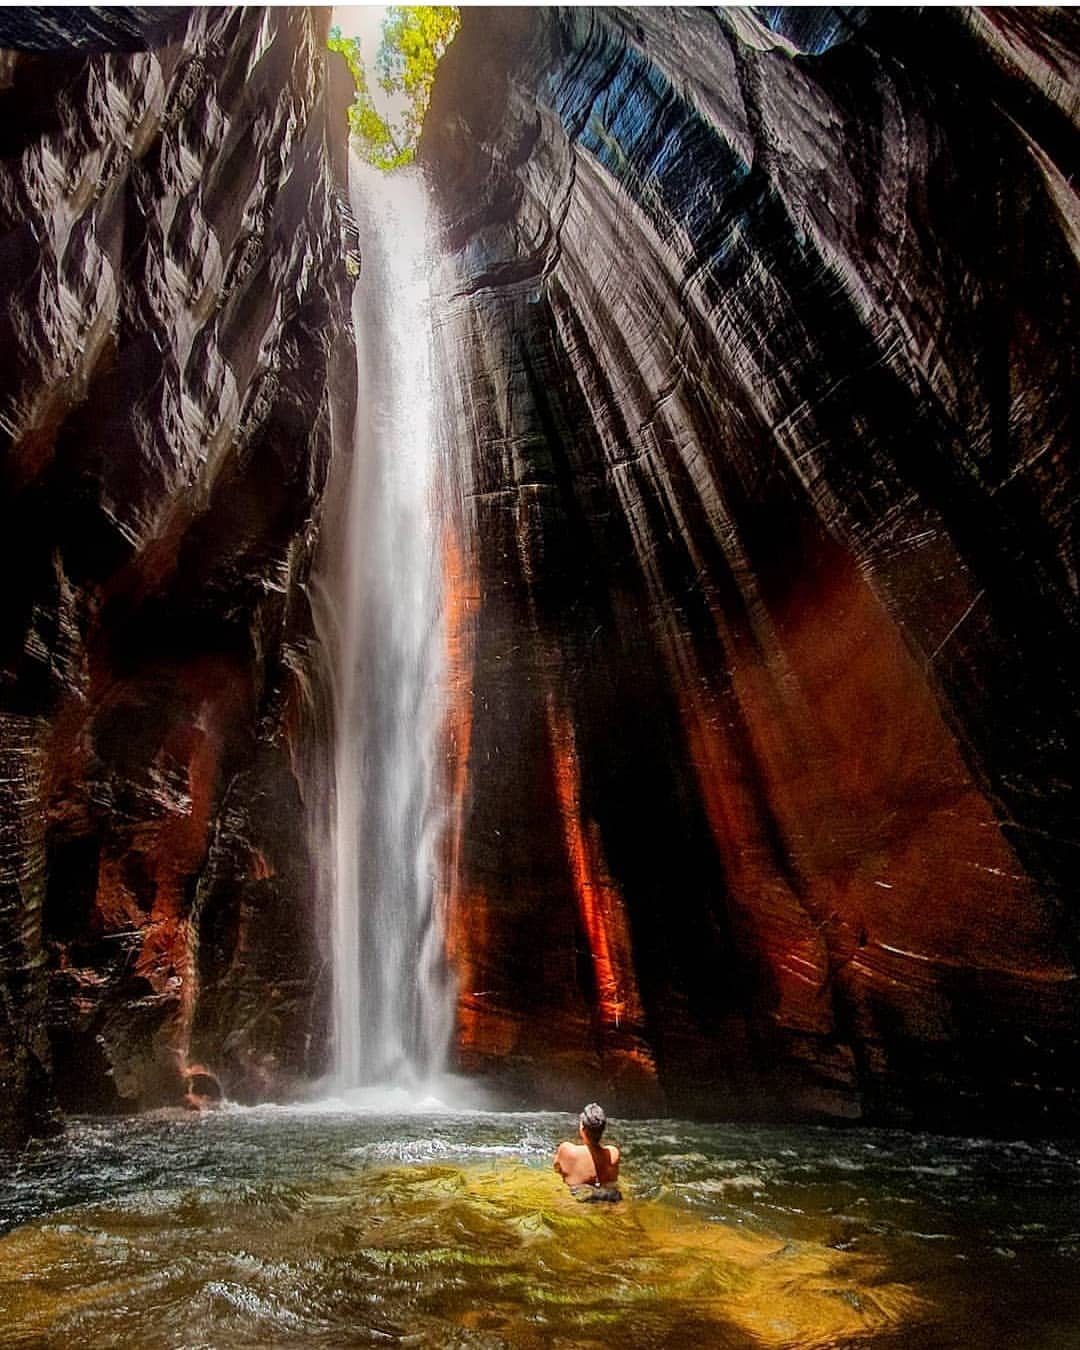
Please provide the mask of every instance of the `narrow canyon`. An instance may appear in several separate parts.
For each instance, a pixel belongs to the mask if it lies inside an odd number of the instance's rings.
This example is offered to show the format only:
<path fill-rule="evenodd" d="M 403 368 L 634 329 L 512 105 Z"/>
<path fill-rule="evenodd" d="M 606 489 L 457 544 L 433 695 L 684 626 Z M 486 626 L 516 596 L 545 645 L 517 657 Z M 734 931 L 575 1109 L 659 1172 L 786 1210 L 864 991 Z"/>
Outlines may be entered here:
<path fill-rule="evenodd" d="M 425 837 L 426 902 L 409 951 L 439 932 L 452 1013 L 447 1064 L 528 1108 L 599 1095 L 621 1114 L 853 1121 L 952 1131 L 1075 1135 L 1080 1122 L 1076 371 L 1080 218 L 1080 22 L 1070 9 L 468 9 L 438 71 L 417 157 L 437 241 L 429 276 L 433 374 L 390 364 L 382 322 L 409 301 L 369 289 L 396 272 L 367 255 L 349 189 L 346 62 L 328 50 L 329 10 L 251 7 L 2 11 L 0 21 L 0 207 L 3 620 L 0 626 L 0 1141 L 49 1130 L 64 1112 L 127 1112 L 208 1094 L 246 1103 L 295 1097 L 332 1068 L 336 1004 L 322 832 L 312 826 L 342 720 L 317 599 L 341 505 L 335 468 L 357 457 L 379 384 L 401 379 L 403 416 L 427 399 L 439 445 L 438 726 L 424 724 L 440 821 Z M 391 614 L 355 626 L 354 679 L 389 665 Z"/>

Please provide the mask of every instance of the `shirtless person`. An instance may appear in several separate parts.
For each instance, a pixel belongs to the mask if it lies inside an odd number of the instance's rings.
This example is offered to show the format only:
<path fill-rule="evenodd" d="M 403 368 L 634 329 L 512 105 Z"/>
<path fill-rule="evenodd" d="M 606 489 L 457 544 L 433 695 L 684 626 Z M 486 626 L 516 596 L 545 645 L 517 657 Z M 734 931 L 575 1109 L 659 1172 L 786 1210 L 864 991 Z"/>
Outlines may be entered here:
<path fill-rule="evenodd" d="M 615 1145 L 601 1145 L 600 1141 L 606 1124 L 605 1112 L 597 1103 L 591 1103 L 583 1109 L 579 1119 L 580 1144 L 565 1142 L 559 1145 L 555 1155 L 554 1168 L 579 1199 L 588 1200 L 620 1200 L 621 1196 L 616 1185 L 619 1173 L 620 1151 Z"/>

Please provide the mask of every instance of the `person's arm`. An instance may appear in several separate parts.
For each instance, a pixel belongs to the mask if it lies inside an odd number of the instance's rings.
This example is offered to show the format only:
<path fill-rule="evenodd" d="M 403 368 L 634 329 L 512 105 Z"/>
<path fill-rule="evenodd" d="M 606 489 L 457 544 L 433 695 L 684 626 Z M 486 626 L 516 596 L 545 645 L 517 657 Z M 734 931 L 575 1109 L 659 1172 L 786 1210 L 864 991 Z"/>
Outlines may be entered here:
<path fill-rule="evenodd" d="M 561 1143 L 558 1147 L 555 1154 L 553 1165 L 554 1170 L 565 1178 L 565 1170 L 563 1164 L 566 1155 L 567 1143 Z"/>

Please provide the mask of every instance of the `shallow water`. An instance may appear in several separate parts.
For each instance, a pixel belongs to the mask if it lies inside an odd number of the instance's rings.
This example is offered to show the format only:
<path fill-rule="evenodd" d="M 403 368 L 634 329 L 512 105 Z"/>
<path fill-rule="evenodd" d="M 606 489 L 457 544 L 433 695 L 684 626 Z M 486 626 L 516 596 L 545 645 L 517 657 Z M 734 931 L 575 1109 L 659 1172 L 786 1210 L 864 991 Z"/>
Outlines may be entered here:
<path fill-rule="evenodd" d="M 265 1108 L 74 1122 L 64 1136 L 3 1158 L 0 1210 L 0 1347 L 71 1347 L 415 1346 L 716 1347 L 1080 1347 L 1080 1149 L 944 1139 L 876 1131 L 700 1125 L 677 1121 L 618 1122 L 611 1136 L 624 1147 L 624 1202 L 617 1206 L 577 1204 L 549 1168 L 552 1151 L 574 1121 L 551 1114 L 359 1113 L 325 1109 Z"/>

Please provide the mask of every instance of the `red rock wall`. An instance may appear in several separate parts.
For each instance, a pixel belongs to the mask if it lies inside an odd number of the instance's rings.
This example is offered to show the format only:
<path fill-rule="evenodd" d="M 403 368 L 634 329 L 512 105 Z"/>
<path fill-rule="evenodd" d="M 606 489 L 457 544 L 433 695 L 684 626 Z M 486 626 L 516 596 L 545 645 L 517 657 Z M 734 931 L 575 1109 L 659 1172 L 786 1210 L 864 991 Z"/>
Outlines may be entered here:
<path fill-rule="evenodd" d="M 0 945 L 6 993 L 0 1028 L 1 1117 L 15 1132 L 46 1109 L 49 1056 L 64 1107 L 105 1109 L 181 1101 L 196 1063 L 240 1099 L 278 1092 L 320 1066 L 326 1046 L 318 993 L 321 965 L 299 771 L 302 742 L 319 723 L 310 681 L 312 631 L 305 593 L 332 440 L 348 429 L 355 386 L 339 205 L 349 78 L 325 53 L 326 16 L 305 9 L 207 9 L 131 19 L 127 35 L 47 32 L 48 53 L 1 53 L 0 268 L 4 289 L 0 421 L 5 439 L 0 534 L 6 595 L 0 647 L 5 799 L 0 808 Z M 35 44 L 19 19 L 9 40 Z"/>
<path fill-rule="evenodd" d="M 960 1128 L 1074 1128 L 1077 1118 L 1076 748 L 1075 382 L 1078 201 L 1067 177 L 1076 142 L 1077 21 L 1062 11 L 785 11 L 770 30 L 751 12 L 469 11 L 440 73 L 422 150 L 443 202 L 450 259 L 441 289 L 465 524 L 456 572 L 470 577 L 454 706 L 467 735 L 454 765 L 462 806 L 451 886 L 452 953 L 459 968 L 463 1064 L 553 1105 L 582 1090 L 650 1111 L 660 1102 L 717 1115 L 808 1112 Z"/>

